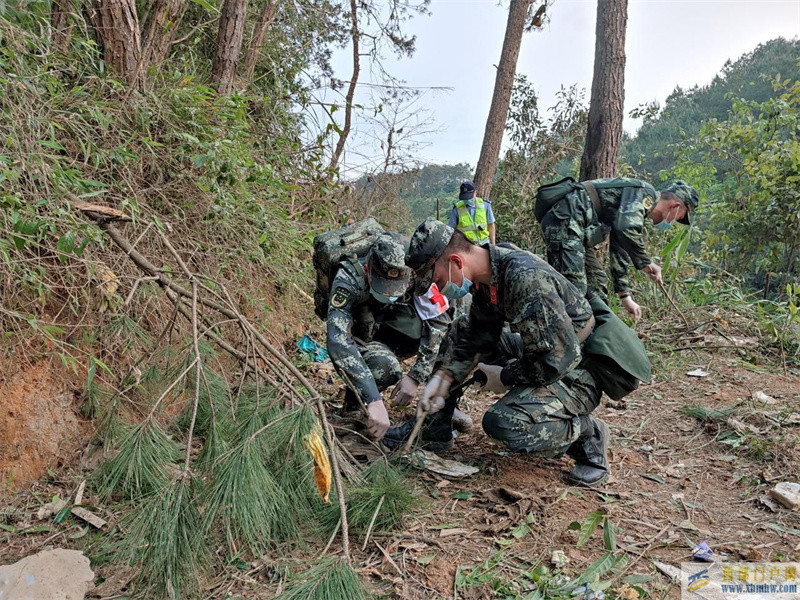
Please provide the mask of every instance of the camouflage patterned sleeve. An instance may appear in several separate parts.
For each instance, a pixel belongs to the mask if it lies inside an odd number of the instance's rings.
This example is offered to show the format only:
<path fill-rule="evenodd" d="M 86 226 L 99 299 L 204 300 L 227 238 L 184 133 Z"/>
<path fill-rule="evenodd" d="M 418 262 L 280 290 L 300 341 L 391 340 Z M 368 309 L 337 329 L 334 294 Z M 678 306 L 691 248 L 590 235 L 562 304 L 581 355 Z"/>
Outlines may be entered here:
<path fill-rule="evenodd" d="M 359 295 L 354 283 L 350 281 L 344 269 L 340 269 L 332 284 L 327 319 L 327 348 L 333 364 L 348 386 L 352 387 L 365 404 L 381 399 L 376 382 L 364 360 L 359 352 L 352 335 L 354 304 Z"/>
<path fill-rule="evenodd" d="M 462 383 L 473 367 L 476 354 L 493 352 L 496 348 L 502 332 L 503 321 L 485 307 L 485 303 L 477 301 L 473 298 L 466 327 L 460 327 L 455 338 L 452 359 L 444 367 L 445 372 L 454 378 L 454 384 Z"/>
<path fill-rule="evenodd" d="M 653 188 L 648 187 L 626 187 L 623 191 L 619 209 L 613 229 L 616 234 L 616 239 L 618 247 L 625 251 L 633 264 L 638 270 L 644 269 L 651 261 L 645 249 L 643 233 L 647 211 L 643 203 L 644 196 Z"/>
<path fill-rule="evenodd" d="M 616 238 L 616 234 L 612 230 L 609 243 L 609 265 L 612 277 L 614 293 L 631 291 L 630 282 L 628 278 L 628 273 L 632 263 L 630 258 L 625 250 L 621 247 L 619 242 Z"/>
<path fill-rule="evenodd" d="M 538 387 L 548 385 L 558 380 L 581 361 L 580 344 L 575 333 L 571 319 L 561 298 L 555 291 L 540 288 L 526 298 L 521 312 L 511 320 L 511 330 L 522 337 L 524 351 L 522 359 L 511 359 L 501 373 L 501 381 L 508 386 L 523 385 Z"/>
<path fill-rule="evenodd" d="M 441 345 L 447 333 L 448 328 L 450 324 L 450 318 L 447 313 L 443 313 L 435 317 L 422 321 L 422 334 L 415 364 L 410 370 L 407 375 L 419 383 L 425 383 L 431 374 L 435 362 Z"/>

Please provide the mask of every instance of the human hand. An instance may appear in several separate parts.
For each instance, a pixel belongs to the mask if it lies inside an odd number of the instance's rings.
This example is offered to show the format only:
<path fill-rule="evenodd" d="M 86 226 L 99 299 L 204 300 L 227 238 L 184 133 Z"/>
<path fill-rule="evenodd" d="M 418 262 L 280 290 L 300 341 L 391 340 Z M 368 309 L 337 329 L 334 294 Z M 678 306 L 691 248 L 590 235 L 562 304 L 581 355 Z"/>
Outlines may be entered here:
<path fill-rule="evenodd" d="M 419 401 L 417 405 L 417 417 L 437 412 L 443 408 L 445 403 L 445 399 L 450 389 L 451 382 L 438 372 L 427 383 L 422 393 Z"/>
<path fill-rule="evenodd" d="M 620 298 L 620 303 L 634 319 L 636 322 L 641 318 L 642 312 L 641 307 L 634 301 L 630 295 L 626 296 L 627 297 Z"/>
<path fill-rule="evenodd" d="M 368 433 L 377 441 L 381 440 L 390 426 L 390 422 L 386 408 L 382 400 L 376 400 L 366 405 L 367 415 L 367 421 L 366 425 Z"/>
<path fill-rule="evenodd" d="M 409 405 L 416 395 L 418 390 L 419 385 L 414 379 L 409 376 L 404 376 L 393 390 L 390 396 L 391 406 L 393 407 Z"/>
<path fill-rule="evenodd" d="M 653 262 L 652 262 L 643 269 L 643 270 L 647 275 L 650 279 L 656 282 L 661 285 L 663 285 L 662 270 L 660 266 Z"/>
<path fill-rule="evenodd" d="M 502 383 L 501 374 L 503 367 L 498 365 L 491 365 L 481 362 L 480 361 L 476 367 L 486 375 L 487 380 L 482 389 L 484 391 L 489 391 L 497 393 L 504 393 L 510 388 Z"/>

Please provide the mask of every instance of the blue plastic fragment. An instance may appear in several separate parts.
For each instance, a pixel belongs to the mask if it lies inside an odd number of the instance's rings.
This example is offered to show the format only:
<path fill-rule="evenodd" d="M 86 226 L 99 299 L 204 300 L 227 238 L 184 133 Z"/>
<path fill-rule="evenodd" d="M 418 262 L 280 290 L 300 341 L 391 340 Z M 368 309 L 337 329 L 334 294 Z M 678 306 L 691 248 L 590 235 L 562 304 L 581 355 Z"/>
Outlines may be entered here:
<path fill-rule="evenodd" d="M 328 359 L 329 355 L 327 349 L 323 346 L 319 344 L 307 335 L 304 335 L 296 344 L 300 352 L 305 354 L 315 362 L 321 362 Z"/>
<path fill-rule="evenodd" d="M 707 543 L 704 541 L 697 544 L 692 551 L 692 554 L 695 559 L 706 561 L 712 561 L 712 556 L 713 552 Z"/>

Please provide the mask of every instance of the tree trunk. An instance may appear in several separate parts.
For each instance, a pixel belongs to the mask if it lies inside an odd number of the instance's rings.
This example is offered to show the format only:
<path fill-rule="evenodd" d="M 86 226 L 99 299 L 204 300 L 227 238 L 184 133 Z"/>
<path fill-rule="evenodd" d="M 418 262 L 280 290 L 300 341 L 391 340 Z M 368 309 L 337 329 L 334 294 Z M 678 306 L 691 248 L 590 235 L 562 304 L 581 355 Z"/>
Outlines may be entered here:
<path fill-rule="evenodd" d="M 188 6 L 189 0 L 155 0 L 144 29 L 142 46 L 143 64 L 147 67 L 160 64 L 166 60 L 168 56 L 179 25 Z"/>
<path fill-rule="evenodd" d="M 248 80 L 252 78 L 260 51 L 263 45 L 266 34 L 276 15 L 277 4 L 277 0 L 266 0 L 264 5 L 254 26 L 252 34 L 245 55 L 243 63 L 242 76 Z"/>
<path fill-rule="evenodd" d="M 344 125 L 341 132 L 329 166 L 330 170 L 334 170 L 337 166 L 344 148 L 345 143 L 350 131 L 351 127 L 354 95 L 360 71 L 359 39 L 360 35 L 358 25 L 358 17 L 356 0 L 350 0 L 352 28 L 351 32 L 353 48 L 353 72 L 346 95 L 345 102 L 345 118 Z"/>
<path fill-rule="evenodd" d="M 68 46 L 72 31 L 74 27 L 74 17 L 75 9 L 71 0 L 52 0 L 51 11 L 51 34 L 52 50 L 59 52 L 64 51 Z"/>
<path fill-rule="evenodd" d="M 489 198 L 498 162 L 516 70 L 517 62 L 528 13 L 533 0 L 511 0 L 504 41 L 498 66 L 494 90 L 479 159 L 477 164 L 474 182 L 478 197 Z"/>
<path fill-rule="evenodd" d="M 247 5 L 247 0 L 225 0 L 220 17 L 217 48 L 212 68 L 211 81 L 216 83 L 219 94 L 228 94 L 232 90 L 236 69 L 242 46 Z"/>
<path fill-rule="evenodd" d="M 103 51 L 103 58 L 108 67 L 119 75 L 122 80 L 134 87 L 138 87 L 141 82 L 140 68 L 141 50 L 140 32 L 135 0 L 96 0 L 92 17 L 92 21 L 101 43 Z"/>
<path fill-rule="evenodd" d="M 581 161 L 580 174 L 580 181 L 616 176 L 621 143 L 624 102 L 625 44 L 627 13 L 627 0 L 598 0 L 596 32 L 595 58 L 586 143 Z"/>

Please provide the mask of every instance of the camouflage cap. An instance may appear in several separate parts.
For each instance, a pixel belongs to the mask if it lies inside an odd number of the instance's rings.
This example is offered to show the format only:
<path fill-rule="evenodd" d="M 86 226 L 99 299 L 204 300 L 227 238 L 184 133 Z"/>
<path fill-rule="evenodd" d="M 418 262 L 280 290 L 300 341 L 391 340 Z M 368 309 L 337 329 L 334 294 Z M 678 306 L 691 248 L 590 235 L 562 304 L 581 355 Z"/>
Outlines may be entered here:
<path fill-rule="evenodd" d="M 369 278 L 370 286 L 375 292 L 388 296 L 402 296 L 407 290 L 411 273 L 410 269 L 405 265 L 405 248 L 403 243 L 389 234 L 381 234 L 373 244 L 368 253 L 366 260 L 369 270 Z"/>
<path fill-rule="evenodd" d="M 676 196 L 687 208 L 685 215 L 678 221 L 689 226 L 690 222 L 689 217 L 690 213 L 695 211 L 698 205 L 699 199 L 696 190 L 683 180 L 677 180 L 663 189 L 662 192 L 670 193 Z"/>
<path fill-rule="evenodd" d="M 454 229 L 432 217 L 425 220 L 417 229 L 412 236 L 405 258 L 406 265 L 412 269 L 415 275 L 414 294 L 421 295 L 427 292 L 432 282 L 433 276 L 432 268 L 437 259 L 441 256 L 454 233 Z"/>

